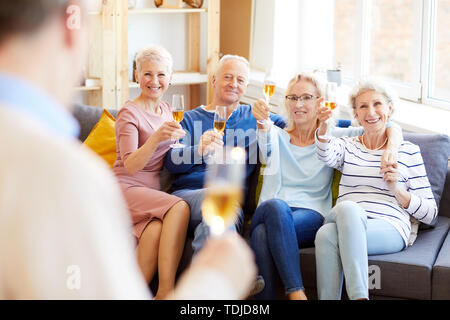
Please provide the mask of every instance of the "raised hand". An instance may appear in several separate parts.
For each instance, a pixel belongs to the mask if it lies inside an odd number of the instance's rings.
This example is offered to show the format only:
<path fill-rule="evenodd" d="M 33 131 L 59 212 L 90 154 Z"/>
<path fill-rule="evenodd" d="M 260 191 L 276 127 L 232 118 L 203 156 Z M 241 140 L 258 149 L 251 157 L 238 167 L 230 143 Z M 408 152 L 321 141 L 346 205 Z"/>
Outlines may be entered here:
<path fill-rule="evenodd" d="M 270 109 L 268 105 L 264 99 L 259 99 L 253 104 L 252 109 L 252 113 L 256 120 L 263 121 L 269 118 L 270 112 L 269 114 Z"/>
<path fill-rule="evenodd" d="M 225 279 L 227 279 L 233 290 L 234 298 L 245 299 L 248 295 L 250 291 L 252 283 L 256 276 L 256 266 L 254 262 L 254 256 L 250 248 L 244 240 L 236 234 L 231 233 L 216 239 L 208 239 L 204 247 L 194 259 L 188 271 L 183 276 L 178 287 L 189 284 L 190 288 L 187 288 L 188 292 L 192 292 L 192 281 L 189 281 L 190 274 L 204 270 L 214 270 Z M 217 288 L 209 288 L 214 294 L 214 290 L 221 290 Z M 186 299 L 186 297 L 175 297 L 176 298 Z M 197 298 L 190 295 L 190 299 Z"/>

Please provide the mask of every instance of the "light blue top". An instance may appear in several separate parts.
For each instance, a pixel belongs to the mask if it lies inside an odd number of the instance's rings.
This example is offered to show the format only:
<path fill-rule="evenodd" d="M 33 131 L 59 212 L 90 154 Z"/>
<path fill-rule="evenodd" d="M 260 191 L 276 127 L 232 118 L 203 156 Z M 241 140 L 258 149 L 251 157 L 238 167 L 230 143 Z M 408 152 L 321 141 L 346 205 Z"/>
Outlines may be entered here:
<path fill-rule="evenodd" d="M 68 111 L 53 98 L 41 90 L 24 80 L 10 74 L 0 72 L 0 102 L 1 106 L 11 108 L 28 116 L 34 119 L 46 128 L 59 136 L 63 136 L 69 138 L 77 138 L 80 130 L 78 123 Z"/>
<path fill-rule="evenodd" d="M 263 183 L 259 203 L 274 198 L 284 200 L 290 207 L 305 208 L 315 210 L 325 217 L 331 211 L 332 201 L 331 187 L 333 175 L 333 170 L 318 159 L 315 144 L 305 147 L 300 147 L 290 143 L 290 136 L 286 131 L 273 125 L 268 133 L 263 133 L 258 130 L 258 142 L 262 158 L 266 165 L 263 172 Z M 361 135 L 364 131 L 362 127 L 338 128 L 336 127 L 332 129 L 331 134 L 336 137 Z"/>

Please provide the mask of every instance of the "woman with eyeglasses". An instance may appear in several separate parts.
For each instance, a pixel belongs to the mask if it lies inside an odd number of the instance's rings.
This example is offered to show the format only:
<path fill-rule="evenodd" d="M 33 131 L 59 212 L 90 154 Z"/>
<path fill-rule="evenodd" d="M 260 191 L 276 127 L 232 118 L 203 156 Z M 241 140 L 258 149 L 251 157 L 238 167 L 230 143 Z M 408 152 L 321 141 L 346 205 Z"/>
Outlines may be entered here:
<path fill-rule="evenodd" d="M 332 203 L 331 187 L 334 171 L 316 157 L 315 133 L 319 126 L 319 112 L 323 115 L 330 111 L 323 105 L 324 85 L 320 79 L 313 74 L 299 73 L 290 80 L 285 97 L 285 108 L 288 119 L 286 129 L 281 129 L 268 123 L 258 124 L 257 133 L 261 156 L 265 165 L 263 173 L 263 182 L 258 205 L 251 222 L 251 246 L 254 251 L 259 272 L 265 282 L 265 289 L 254 298 L 261 299 L 275 299 L 277 272 L 282 280 L 286 295 L 292 300 L 307 299 L 301 275 L 300 265 L 299 248 L 313 247 L 317 230 L 322 226 L 325 216 L 331 211 Z M 387 129 L 389 142 L 383 156 L 383 165 L 391 164 L 396 161 L 397 150 L 402 140 L 401 129 L 395 130 L 392 126 Z M 267 119 L 269 109 L 264 100 L 258 100 L 253 107 L 253 114 L 257 120 Z M 347 136 L 357 136 L 363 133 L 363 128 L 333 128 L 331 134 L 336 137 Z"/>

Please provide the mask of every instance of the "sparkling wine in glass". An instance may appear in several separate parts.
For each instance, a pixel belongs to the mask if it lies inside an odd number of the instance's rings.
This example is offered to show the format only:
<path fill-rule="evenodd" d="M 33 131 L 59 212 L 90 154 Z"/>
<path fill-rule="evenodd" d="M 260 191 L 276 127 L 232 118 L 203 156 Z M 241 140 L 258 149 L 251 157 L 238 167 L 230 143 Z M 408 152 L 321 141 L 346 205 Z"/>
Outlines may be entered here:
<path fill-rule="evenodd" d="M 275 81 L 271 70 L 268 70 L 265 75 L 265 77 L 263 85 L 263 94 L 265 98 L 266 103 L 270 106 L 270 98 L 274 95 L 276 86 L 276 82 Z M 268 119 L 262 121 L 258 120 L 258 123 L 263 124 L 267 122 L 271 121 L 269 117 Z"/>
<path fill-rule="evenodd" d="M 335 109 L 337 105 L 337 83 L 333 82 L 327 82 L 325 90 L 324 105 L 330 109 L 331 111 Z M 328 139 L 329 135 L 330 135 L 331 129 L 333 123 L 331 118 L 326 121 L 327 125 L 327 130 L 324 136 L 321 137 L 324 139 Z"/>
<path fill-rule="evenodd" d="M 214 114 L 214 118 L 213 127 L 215 132 L 219 133 L 224 131 L 225 129 L 227 117 L 227 107 L 225 106 L 216 106 L 216 109 Z M 210 160 L 212 156 L 214 156 L 216 152 L 216 148 L 214 148 L 214 149 L 210 151 L 209 158 Z"/>
<path fill-rule="evenodd" d="M 172 113 L 174 121 L 178 122 L 179 123 L 183 120 L 184 114 L 184 96 L 180 94 L 174 94 L 172 98 Z M 175 143 L 170 145 L 171 148 L 181 148 L 185 147 L 185 145 L 181 143 L 180 143 L 178 139 Z"/>
<path fill-rule="evenodd" d="M 216 161 L 208 164 L 205 180 L 205 196 L 202 205 L 202 210 L 203 220 L 209 225 L 212 236 L 219 236 L 223 234 L 227 227 L 228 227 L 237 221 L 242 202 L 243 188 L 245 177 L 245 149 L 238 147 L 231 148 L 229 147 L 223 151 L 224 161 Z"/>
<path fill-rule="evenodd" d="M 214 130 L 219 133 L 224 131 L 226 123 L 227 117 L 227 107 L 225 106 L 216 106 L 216 108 L 214 116 L 214 122 L 213 127 L 214 125 Z"/>
<path fill-rule="evenodd" d="M 334 110 L 336 108 L 337 104 L 337 84 L 334 82 L 328 82 L 326 85 L 325 104 L 330 110 Z"/>

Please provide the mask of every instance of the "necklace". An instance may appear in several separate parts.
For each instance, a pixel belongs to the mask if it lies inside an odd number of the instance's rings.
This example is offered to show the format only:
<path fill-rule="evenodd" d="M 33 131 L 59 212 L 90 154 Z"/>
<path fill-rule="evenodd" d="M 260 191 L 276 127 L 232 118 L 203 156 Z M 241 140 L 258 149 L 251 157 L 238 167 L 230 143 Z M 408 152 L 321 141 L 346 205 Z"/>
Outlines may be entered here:
<path fill-rule="evenodd" d="M 361 141 L 364 147 L 367 149 L 376 151 L 381 149 L 386 144 L 388 140 L 388 137 L 386 137 L 385 142 L 384 140 L 383 144 L 378 147 L 374 149 L 371 149 L 367 147 L 364 141 L 364 133 L 361 137 Z"/>

